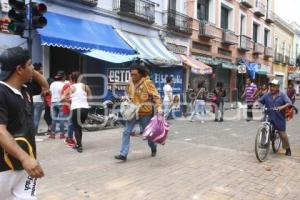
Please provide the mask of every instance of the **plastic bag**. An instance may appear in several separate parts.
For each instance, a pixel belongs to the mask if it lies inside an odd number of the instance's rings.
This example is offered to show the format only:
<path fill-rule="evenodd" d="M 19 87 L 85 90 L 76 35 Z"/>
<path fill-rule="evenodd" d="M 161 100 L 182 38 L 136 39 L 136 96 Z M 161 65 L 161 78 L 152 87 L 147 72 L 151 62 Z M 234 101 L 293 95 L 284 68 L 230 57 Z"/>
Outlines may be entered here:
<path fill-rule="evenodd" d="M 169 124 L 165 118 L 164 116 L 158 114 L 153 117 L 150 122 L 147 126 L 143 132 L 143 139 L 146 140 L 150 140 L 154 142 L 159 144 L 164 145 L 167 138 L 168 133 L 169 129 Z"/>

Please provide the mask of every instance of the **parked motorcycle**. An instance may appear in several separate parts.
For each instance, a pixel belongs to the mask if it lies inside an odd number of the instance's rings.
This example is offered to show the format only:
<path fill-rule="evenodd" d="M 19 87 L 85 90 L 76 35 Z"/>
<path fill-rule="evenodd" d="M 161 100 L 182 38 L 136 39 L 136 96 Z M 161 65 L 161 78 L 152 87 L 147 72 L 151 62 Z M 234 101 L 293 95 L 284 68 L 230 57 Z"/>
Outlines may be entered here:
<path fill-rule="evenodd" d="M 114 99 L 114 102 L 110 100 L 104 101 L 101 105 L 97 106 L 92 106 L 89 110 L 88 116 L 87 119 L 84 124 L 83 128 L 88 131 L 94 131 L 101 130 L 109 128 L 115 128 L 120 127 L 124 125 L 124 121 L 121 120 L 121 117 L 117 104 L 118 103 L 116 99 Z"/>

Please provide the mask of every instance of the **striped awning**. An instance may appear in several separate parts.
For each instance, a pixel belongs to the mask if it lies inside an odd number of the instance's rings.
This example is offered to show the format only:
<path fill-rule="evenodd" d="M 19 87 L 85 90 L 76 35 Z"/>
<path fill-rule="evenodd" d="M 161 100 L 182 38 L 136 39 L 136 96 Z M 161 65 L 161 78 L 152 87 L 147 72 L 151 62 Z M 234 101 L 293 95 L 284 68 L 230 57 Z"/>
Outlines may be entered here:
<path fill-rule="evenodd" d="M 209 66 L 198 60 L 197 60 L 192 56 L 190 56 L 180 55 L 183 61 L 184 65 L 191 67 L 191 72 L 195 74 L 202 74 L 200 75 L 208 74 L 212 74 L 212 68 Z"/>
<path fill-rule="evenodd" d="M 165 47 L 160 39 L 152 37 L 148 37 L 140 35 L 134 34 L 119 30 L 117 30 L 117 31 L 122 38 L 134 49 L 135 49 L 138 54 L 137 56 L 142 59 L 146 59 L 150 61 L 155 63 L 166 64 L 180 64 L 180 60 L 178 60 L 172 52 L 168 51 L 166 47 Z"/>

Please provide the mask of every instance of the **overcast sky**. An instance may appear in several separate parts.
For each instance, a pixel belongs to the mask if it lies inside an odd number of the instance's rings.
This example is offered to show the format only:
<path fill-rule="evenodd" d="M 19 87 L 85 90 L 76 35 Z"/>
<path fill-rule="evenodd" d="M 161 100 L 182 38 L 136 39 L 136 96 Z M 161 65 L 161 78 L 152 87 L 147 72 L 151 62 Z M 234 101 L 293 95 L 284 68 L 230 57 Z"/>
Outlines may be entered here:
<path fill-rule="evenodd" d="M 300 0 L 274 0 L 275 2 L 275 13 L 288 22 L 296 21 L 300 26 Z"/>

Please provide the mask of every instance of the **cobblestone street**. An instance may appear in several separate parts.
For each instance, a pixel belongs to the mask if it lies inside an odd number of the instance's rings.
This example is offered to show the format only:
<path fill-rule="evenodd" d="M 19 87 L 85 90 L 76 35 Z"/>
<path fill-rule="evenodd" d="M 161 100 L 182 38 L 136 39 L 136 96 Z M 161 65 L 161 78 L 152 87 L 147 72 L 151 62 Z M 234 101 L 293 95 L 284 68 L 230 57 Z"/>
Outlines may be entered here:
<path fill-rule="evenodd" d="M 131 137 L 131 150 L 125 163 L 116 161 L 113 156 L 119 153 L 122 129 L 117 129 L 94 132 L 84 132 L 83 143 L 84 152 L 80 154 L 64 145 L 62 140 L 57 139 L 53 141 L 43 136 L 44 141 L 38 143 L 38 155 L 47 176 L 39 181 L 38 197 L 42 200 L 82 200 L 86 199 L 101 200 L 183 200 L 220 200 L 259 199 L 263 200 L 274 199 L 296 200 L 300 199 L 300 155 L 299 114 L 294 119 L 288 123 L 288 130 L 292 151 L 292 157 L 286 157 L 283 149 L 277 154 L 270 153 L 267 161 L 261 164 L 257 161 L 254 152 L 254 140 L 260 121 L 247 122 L 243 119 L 234 119 L 230 122 L 229 118 L 236 116 L 239 110 L 225 111 L 227 118 L 224 123 L 218 123 L 208 120 L 202 125 L 199 120 L 192 123 L 185 119 L 179 119 L 171 122 L 171 130 L 165 146 L 159 146 L 157 157 L 153 158 L 150 155 L 150 150 L 147 145 L 141 138 Z"/>

